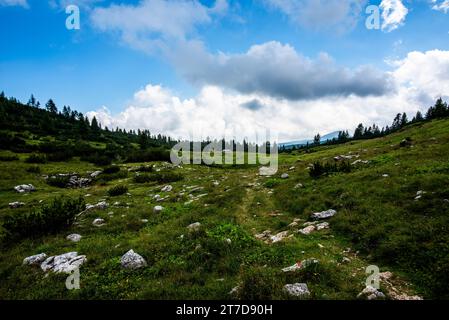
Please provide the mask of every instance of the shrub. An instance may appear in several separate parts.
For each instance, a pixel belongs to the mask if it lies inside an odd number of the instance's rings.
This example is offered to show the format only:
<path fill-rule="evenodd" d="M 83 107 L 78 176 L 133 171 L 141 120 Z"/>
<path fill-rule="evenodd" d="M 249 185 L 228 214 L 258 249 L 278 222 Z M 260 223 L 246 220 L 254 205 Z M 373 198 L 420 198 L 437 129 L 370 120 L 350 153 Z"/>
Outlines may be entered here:
<path fill-rule="evenodd" d="M 71 160 L 73 157 L 73 152 L 61 151 L 60 152 L 56 152 L 47 154 L 47 160 L 53 162 L 61 162 Z"/>
<path fill-rule="evenodd" d="M 163 172 L 157 172 L 150 174 L 137 174 L 134 178 L 134 182 L 139 183 L 146 183 L 151 182 L 166 183 L 179 181 L 183 179 L 183 177 L 181 174 L 169 171 L 165 171 Z"/>
<path fill-rule="evenodd" d="M 40 174 L 41 172 L 41 170 L 39 166 L 35 165 L 33 166 L 31 166 L 26 169 L 27 172 L 29 173 Z"/>
<path fill-rule="evenodd" d="M 241 277 L 241 285 L 238 294 L 239 299 L 244 300 L 271 300 L 275 298 L 281 294 L 283 283 L 279 280 L 283 277 L 277 272 L 273 271 L 269 269 L 261 268 L 255 268 L 244 271 Z"/>
<path fill-rule="evenodd" d="M 120 167 L 118 166 L 108 166 L 103 169 L 103 174 L 112 174 L 116 173 L 120 171 Z"/>
<path fill-rule="evenodd" d="M 48 185 L 60 188 L 65 188 L 68 184 L 70 180 L 70 176 L 66 176 L 56 175 L 57 176 L 52 176 L 48 177 L 47 182 Z"/>
<path fill-rule="evenodd" d="M 15 155 L 0 155 L 0 161 L 4 161 L 7 162 L 12 161 L 16 161 L 20 159 Z"/>
<path fill-rule="evenodd" d="M 344 161 L 340 163 L 326 163 L 322 164 L 322 163 L 318 161 L 314 163 L 312 167 L 309 171 L 309 175 L 313 178 L 318 178 L 324 175 L 341 172 L 347 173 L 351 172 L 351 166 L 348 161 Z"/>
<path fill-rule="evenodd" d="M 267 188 L 273 188 L 281 183 L 280 182 L 278 179 L 267 179 L 269 180 L 265 181 L 264 186 Z"/>
<path fill-rule="evenodd" d="M 45 155 L 41 154 L 32 154 L 24 161 L 27 163 L 44 164 L 47 162 L 47 159 Z"/>
<path fill-rule="evenodd" d="M 153 167 L 151 166 L 140 166 L 137 170 L 137 171 L 142 172 L 153 172 Z"/>
<path fill-rule="evenodd" d="M 128 187 L 124 185 L 116 185 L 108 190 L 108 195 L 112 197 L 115 196 L 119 196 L 124 194 L 128 192 Z"/>
<path fill-rule="evenodd" d="M 159 161 L 170 161 L 170 151 L 166 149 L 160 148 L 152 148 L 154 149 L 150 149 L 142 151 L 135 151 L 128 155 L 127 159 L 126 160 L 127 163 L 146 162 Z"/>
<path fill-rule="evenodd" d="M 112 161 L 113 160 L 109 157 L 105 155 L 101 155 L 98 153 L 94 153 L 96 154 L 81 157 L 82 162 L 83 161 L 86 161 L 94 164 L 98 166 L 107 166 L 111 165 Z"/>
<path fill-rule="evenodd" d="M 76 215 L 85 209 L 85 204 L 83 198 L 73 199 L 60 197 L 53 200 L 49 205 L 45 205 L 38 210 L 23 214 L 18 214 L 16 213 L 5 216 L 3 220 L 3 228 L 5 232 L 4 236 L 4 240 L 8 242 L 25 238 L 34 238 L 48 234 L 54 234 L 69 227 L 73 222 Z"/>

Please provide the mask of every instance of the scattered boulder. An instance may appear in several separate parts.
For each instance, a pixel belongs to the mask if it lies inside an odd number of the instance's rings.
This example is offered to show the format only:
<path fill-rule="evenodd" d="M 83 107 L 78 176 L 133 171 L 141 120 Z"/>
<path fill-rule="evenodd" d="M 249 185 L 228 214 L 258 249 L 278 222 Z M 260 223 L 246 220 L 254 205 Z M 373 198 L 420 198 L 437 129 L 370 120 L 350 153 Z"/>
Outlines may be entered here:
<path fill-rule="evenodd" d="M 289 178 L 289 174 L 285 173 L 281 175 L 281 179 L 288 179 Z"/>
<path fill-rule="evenodd" d="M 136 253 L 131 249 L 121 257 L 121 263 L 122 267 L 133 270 L 141 268 L 147 266 L 147 263 L 143 257 Z"/>
<path fill-rule="evenodd" d="M 400 147 L 408 147 L 412 146 L 412 144 L 411 137 L 410 139 L 409 137 L 405 139 L 400 142 Z"/>
<path fill-rule="evenodd" d="M 100 227 L 104 225 L 105 225 L 105 220 L 101 218 L 97 218 L 91 223 L 95 226 Z"/>
<path fill-rule="evenodd" d="M 284 231 L 282 232 L 281 232 L 275 235 L 270 237 L 270 239 L 272 243 L 276 243 L 281 241 L 287 237 L 289 233 L 288 231 Z"/>
<path fill-rule="evenodd" d="M 91 178 L 95 178 L 99 176 L 99 175 L 103 173 L 102 171 L 94 171 L 96 172 L 92 172 L 90 175 Z"/>
<path fill-rule="evenodd" d="M 314 225 L 311 225 L 299 230 L 299 233 L 306 235 L 308 235 L 317 229 L 316 228 Z"/>
<path fill-rule="evenodd" d="M 313 213 L 311 216 L 312 219 L 320 220 L 322 219 L 326 219 L 334 216 L 337 212 L 336 210 L 330 209 L 329 210 L 321 212 Z"/>
<path fill-rule="evenodd" d="M 22 184 L 24 185 L 19 185 L 15 187 L 14 188 L 16 192 L 21 193 L 32 192 L 36 191 L 36 188 L 31 184 Z"/>
<path fill-rule="evenodd" d="M 295 189 L 305 188 L 303 187 L 305 186 L 301 183 L 299 183 L 295 185 L 294 188 Z"/>
<path fill-rule="evenodd" d="M 311 258 L 312 259 L 307 259 L 301 262 L 297 262 L 297 263 L 289 267 L 283 268 L 282 271 L 285 272 L 292 272 L 306 268 L 307 268 L 312 265 L 319 264 L 319 262 L 317 259 Z"/>
<path fill-rule="evenodd" d="M 271 236 L 271 231 L 269 230 L 265 230 L 265 231 L 259 234 L 256 234 L 255 237 L 256 239 L 265 241 L 269 239 Z"/>
<path fill-rule="evenodd" d="M 168 185 L 164 187 L 161 189 L 161 192 L 171 192 L 173 189 L 174 188 L 170 185 Z"/>
<path fill-rule="evenodd" d="M 277 168 L 271 167 L 263 167 L 259 168 L 259 175 L 262 176 L 271 176 L 277 173 Z"/>
<path fill-rule="evenodd" d="M 74 270 L 79 268 L 83 263 L 87 261 L 86 256 L 82 255 L 79 256 L 77 252 L 71 252 L 56 256 L 52 256 L 48 258 L 41 264 L 41 268 L 44 272 L 51 271 L 57 273 L 70 273 Z"/>
<path fill-rule="evenodd" d="M 310 292 L 308 288 L 307 284 L 303 283 L 297 283 L 293 284 L 286 284 L 284 287 L 284 291 L 289 295 L 301 298 L 306 298 L 310 296 Z"/>
<path fill-rule="evenodd" d="M 81 178 L 76 175 L 72 176 L 71 176 L 68 183 L 67 184 L 67 188 L 82 188 L 87 186 L 91 183 L 91 179 L 85 178 Z"/>
<path fill-rule="evenodd" d="M 374 300 L 384 299 L 386 298 L 384 294 L 382 292 L 375 288 L 371 286 L 367 286 L 364 290 L 357 295 L 358 300 L 359 299 Z"/>
<path fill-rule="evenodd" d="M 103 210 L 107 208 L 108 208 L 108 204 L 104 201 L 102 201 L 94 205 L 88 204 L 86 206 L 86 210 L 91 210 L 96 209 Z"/>
<path fill-rule="evenodd" d="M 15 209 L 21 207 L 25 205 L 25 203 L 21 202 L 11 202 L 13 203 L 9 203 L 9 207 L 12 209 Z"/>
<path fill-rule="evenodd" d="M 316 229 L 319 231 L 324 229 L 328 229 L 329 228 L 329 224 L 328 222 L 324 222 L 316 225 Z"/>
<path fill-rule="evenodd" d="M 153 209 L 153 213 L 158 214 L 162 212 L 164 208 L 161 206 L 155 206 Z"/>
<path fill-rule="evenodd" d="M 187 227 L 188 230 L 192 232 L 196 232 L 200 230 L 201 226 L 201 223 L 200 222 L 196 222 L 194 223 L 193 223 L 188 226 Z"/>
<path fill-rule="evenodd" d="M 387 178 L 389 177 L 389 174 L 383 174 L 382 177 Z"/>
<path fill-rule="evenodd" d="M 27 257 L 23 260 L 23 265 L 40 265 L 47 257 L 48 256 L 44 253 L 41 253 L 39 254 Z"/>
<path fill-rule="evenodd" d="M 82 236 L 78 234 L 71 234 L 67 236 L 66 239 L 71 241 L 74 242 L 79 242 L 81 240 Z"/>

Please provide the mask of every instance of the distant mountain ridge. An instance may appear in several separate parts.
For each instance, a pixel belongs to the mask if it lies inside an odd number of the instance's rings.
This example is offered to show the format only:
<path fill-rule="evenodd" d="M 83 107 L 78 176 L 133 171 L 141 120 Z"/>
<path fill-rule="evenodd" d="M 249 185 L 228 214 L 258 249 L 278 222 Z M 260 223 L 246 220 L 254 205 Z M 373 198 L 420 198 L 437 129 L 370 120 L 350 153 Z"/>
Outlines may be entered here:
<path fill-rule="evenodd" d="M 313 137 L 312 139 L 308 139 L 293 141 L 281 143 L 279 143 L 279 147 L 282 148 L 282 147 L 287 148 L 297 147 L 307 145 L 307 143 L 312 144 L 313 142 Z M 338 135 L 340 131 L 335 131 L 321 137 L 321 143 L 323 143 L 329 140 L 331 140 L 335 138 L 338 138 Z"/>

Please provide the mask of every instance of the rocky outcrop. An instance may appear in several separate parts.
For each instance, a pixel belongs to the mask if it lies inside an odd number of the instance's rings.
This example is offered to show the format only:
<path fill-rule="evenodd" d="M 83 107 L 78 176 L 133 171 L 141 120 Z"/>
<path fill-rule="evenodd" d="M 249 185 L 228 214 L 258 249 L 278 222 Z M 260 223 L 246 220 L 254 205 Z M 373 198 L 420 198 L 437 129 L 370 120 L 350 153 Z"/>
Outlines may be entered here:
<path fill-rule="evenodd" d="M 136 253 L 131 249 L 121 257 L 121 264 L 123 268 L 134 270 L 147 266 L 147 263 L 143 257 Z"/>
<path fill-rule="evenodd" d="M 82 236 L 78 234 L 71 234 L 67 236 L 66 239 L 71 241 L 74 242 L 79 242 L 81 240 Z"/>
<path fill-rule="evenodd" d="M 337 215 L 337 211 L 332 209 L 327 210 L 322 212 L 313 213 L 311 216 L 311 218 L 316 220 L 327 219 L 333 217 L 336 213 Z"/>
<path fill-rule="evenodd" d="M 286 284 L 284 287 L 284 291 L 289 295 L 301 298 L 306 298 L 310 297 L 310 292 L 306 283 L 296 283 L 294 284 Z"/>
<path fill-rule="evenodd" d="M 52 256 L 46 259 L 41 265 L 41 269 L 45 272 L 49 272 L 49 271 L 57 273 L 70 273 L 74 270 L 79 268 L 83 263 L 87 261 L 86 256 L 80 255 L 76 252 L 71 252 L 56 256 Z"/>
<path fill-rule="evenodd" d="M 23 265 L 40 265 L 47 257 L 48 256 L 44 253 L 41 253 L 39 254 L 27 257 L 23 260 Z"/>

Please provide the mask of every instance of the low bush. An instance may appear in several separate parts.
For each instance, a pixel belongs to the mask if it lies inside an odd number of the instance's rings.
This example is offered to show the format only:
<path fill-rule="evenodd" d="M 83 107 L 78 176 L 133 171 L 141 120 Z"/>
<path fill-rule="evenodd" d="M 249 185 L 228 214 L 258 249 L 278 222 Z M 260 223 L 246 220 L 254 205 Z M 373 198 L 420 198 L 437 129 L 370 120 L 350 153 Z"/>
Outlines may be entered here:
<path fill-rule="evenodd" d="M 278 179 L 269 179 L 264 182 L 264 186 L 267 188 L 273 188 L 280 184 L 280 180 Z"/>
<path fill-rule="evenodd" d="M 60 197 L 53 200 L 49 205 L 45 205 L 38 210 L 27 213 L 21 214 L 16 213 L 7 215 L 3 218 L 2 225 L 4 232 L 3 237 L 6 243 L 10 243 L 12 241 L 27 238 L 34 238 L 48 234 L 54 234 L 69 227 L 73 222 L 77 214 L 85 209 L 85 204 L 83 198 L 73 199 Z"/>
<path fill-rule="evenodd" d="M 81 161 L 86 161 L 94 164 L 98 166 L 107 166 L 111 165 L 112 161 L 113 160 L 109 157 L 105 155 L 102 155 L 98 153 L 97 153 L 90 155 L 81 157 Z"/>
<path fill-rule="evenodd" d="M 128 155 L 127 159 L 126 160 L 127 163 L 150 162 L 157 161 L 170 161 L 170 150 L 169 150 L 162 148 L 152 148 L 154 149 L 149 149 L 142 151 L 135 151 Z"/>
<path fill-rule="evenodd" d="M 139 183 L 146 183 L 151 182 L 166 183 L 179 181 L 183 179 L 183 177 L 181 174 L 169 171 L 160 171 L 162 172 L 157 172 L 149 174 L 137 174 L 134 178 L 134 182 Z"/>
<path fill-rule="evenodd" d="M 41 172 L 41 170 L 39 166 L 35 165 L 33 166 L 31 166 L 26 169 L 27 172 L 29 173 L 40 174 Z"/>
<path fill-rule="evenodd" d="M 55 175 L 57 176 L 52 176 L 48 177 L 47 182 L 48 185 L 55 187 L 61 188 L 65 188 L 68 184 L 70 180 L 70 176 L 65 176 Z"/>
<path fill-rule="evenodd" d="M 103 169 L 103 174 L 112 174 L 116 173 L 120 171 L 120 167 L 118 166 L 108 166 Z"/>
<path fill-rule="evenodd" d="M 24 161 L 27 163 L 41 164 L 45 164 L 47 161 L 47 159 L 45 155 L 41 154 L 32 154 Z"/>
<path fill-rule="evenodd" d="M 0 161 L 10 162 L 11 161 L 16 161 L 20 159 L 15 155 L 0 155 Z"/>
<path fill-rule="evenodd" d="M 124 185 L 116 185 L 108 190 L 108 195 L 112 197 L 117 196 L 123 195 L 124 194 L 128 192 L 128 187 Z"/>
<path fill-rule="evenodd" d="M 324 164 L 318 161 L 314 163 L 312 167 L 309 171 L 309 175 L 313 178 L 318 178 L 324 175 L 341 172 L 347 173 L 351 172 L 351 166 L 348 161 L 344 161 L 340 163 L 337 162 L 333 163 L 324 163 Z"/>

